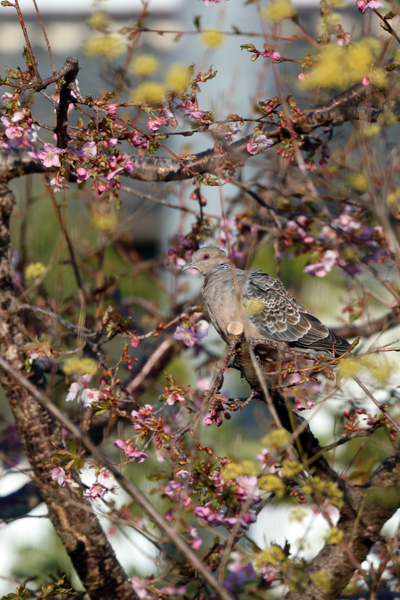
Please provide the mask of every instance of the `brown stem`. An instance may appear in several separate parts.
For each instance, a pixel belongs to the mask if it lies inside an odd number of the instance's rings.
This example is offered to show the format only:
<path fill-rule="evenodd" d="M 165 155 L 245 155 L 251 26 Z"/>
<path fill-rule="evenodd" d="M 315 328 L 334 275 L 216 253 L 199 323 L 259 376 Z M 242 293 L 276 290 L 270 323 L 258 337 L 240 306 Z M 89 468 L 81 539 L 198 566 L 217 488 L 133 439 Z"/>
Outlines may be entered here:
<path fill-rule="evenodd" d="M 39 22 L 41 26 L 44 37 L 48 48 L 50 59 L 51 64 L 53 72 L 53 76 L 56 73 L 55 68 L 52 52 L 51 46 L 44 26 L 38 6 L 36 0 L 33 0 L 33 1 L 38 18 Z"/>

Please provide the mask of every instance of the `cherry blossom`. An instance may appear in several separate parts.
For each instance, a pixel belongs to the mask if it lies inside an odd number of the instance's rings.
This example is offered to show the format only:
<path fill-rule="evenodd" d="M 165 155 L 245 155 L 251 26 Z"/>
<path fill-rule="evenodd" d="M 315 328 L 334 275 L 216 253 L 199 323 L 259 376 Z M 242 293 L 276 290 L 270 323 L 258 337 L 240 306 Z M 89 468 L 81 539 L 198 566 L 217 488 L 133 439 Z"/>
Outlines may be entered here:
<path fill-rule="evenodd" d="M 148 124 L 148 128 L 152 131 L 158 131 L 161 126 L 169 124 L 168 123 L 168 118 L 162 117 L 158 117 L 154 119 L 149 119 Z"/>
<path fill-rule="evenodd" d="M 325 277 L 327 273 L 331 271 L 337 260 L 338 256 L 338 252 L 335 250 L 327 250 L 320 261 L 310 265 L 305 266 L 303 270 L 304 272 L 317 277 Z"/>
<path fill-rule="evenodd" d="M 77 179 L 77 183 L 79 184 L 83 182 L 87 179 L 88 179 L 90 175 L 88 170 L 82 167 L 78 167 L 76 170 L 76 171 L 78 175 Z"/>
<path fill-rule="evenodd" d="M 199 322 L 191 326 L 190 324 L 184 323 L 180 326 L 178 326 L 173 335 L 175 339 L 183 341 L 184 344 L 189 347 L 193 347 L 195 343 L 208 334 L 209 324 L 204 320 L 200 320 Z"/>
<path fill-rule="evenodd" d="M 168 396 L 166 400 L 166 403 L 169 405 L 173 405 L 177 402 L 184 402 L 185 400 L 184 396 L 177 391 L 172 391 Z"/>
<path fill-rule="evenodd" d="M 81 395 L 81 398 L 84 408 L 90 408 L 93 403 L 99 400 L 100 391 L 93 389 L 87 388 L 85 389 L 84 389 Z"/>
<path fill-rule="evenodd" d="M 136 462 L 140 464 L 145 461 L 143 460 L 149 459 L 149 455 L 144 452 L 139 451 L 136 445 L 135 447 L 132 440 L 125 441 L 121 439 L 118 439 L 114 441 L 113 445 L 118 448 L 124 451 L 124 452 L 128 458 L 133 458 Z"/>
<path fill-rule="evenodd" d="M 364 14 L 370 13 L 377 9 L 382 8 L 383 8 L 383 4 L 378 0 L 357 0 L 356 3 L 357 6 L 359 11 Z"/>
<path fill-rule="evenodd" d="M 264 135 L 257 135 L 247 146 L 247 150 L 250 154 L 254 155 L 260 152 L 266 152 L 274 143 L 273 139 L 269 139 Z"/>
<path fill-rule="evenodd" d="M 195 550 L 197 550 L 201 547 L 202 543 L 202 539 L 198 536 L 197 529 L 193 527 L 189 528 L 189 533 L 192 538 L 190 542 L 190 546 Z"/>
<path fill-rule="evenodd" d="M 79 484 L 67 473 L 66 473 L 64 469 L 58 465 L 52 469 L 51 474 L 51 478 L 56 481 L 62 487 L 66 487 L 64 486 L 69 485 L 72 487 L 79 487 Z"/>
<path fill-rule="evenodd" d="M 60 167 L 60 160 L 59 156 L 64 154 L 65 150 L 60 149 L 49 143 L 45 143 L 43 149 L 37 155 L 38 160 L 47 168 L 54 166 L 55 167 Z"/>

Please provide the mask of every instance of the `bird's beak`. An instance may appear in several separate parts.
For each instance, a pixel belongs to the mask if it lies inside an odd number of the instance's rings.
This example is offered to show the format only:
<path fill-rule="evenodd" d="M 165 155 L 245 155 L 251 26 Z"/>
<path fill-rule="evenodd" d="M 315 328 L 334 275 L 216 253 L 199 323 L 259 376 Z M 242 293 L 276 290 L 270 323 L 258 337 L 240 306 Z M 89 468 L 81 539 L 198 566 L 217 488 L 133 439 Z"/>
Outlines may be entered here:
<path fill-rule="evenodd" d="M 193 263 L 189 263 L 184 266 L 181 271 L 182 272 L 186 271 L 190 269 L 194 269 L 198 270 L 197 266 L 192 262 Z"/>

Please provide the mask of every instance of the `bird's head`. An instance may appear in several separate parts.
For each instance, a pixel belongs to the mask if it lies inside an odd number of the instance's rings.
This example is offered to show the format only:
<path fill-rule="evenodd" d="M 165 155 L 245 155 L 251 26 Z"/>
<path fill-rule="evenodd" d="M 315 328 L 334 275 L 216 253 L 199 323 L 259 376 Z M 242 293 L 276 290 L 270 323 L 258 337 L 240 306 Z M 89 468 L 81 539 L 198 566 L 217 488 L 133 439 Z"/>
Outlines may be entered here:
<path fill-rule="evenodd" d="M 205 276 L 209 270 L 221 264 L 229 263 L 229 259 L 223 251 L 217 247 L 208 246 L 200 249 L 193 254 L 192 258 L 192 262 L 183 267 L 182 272 L 192 268 L 197 270 Z"/>

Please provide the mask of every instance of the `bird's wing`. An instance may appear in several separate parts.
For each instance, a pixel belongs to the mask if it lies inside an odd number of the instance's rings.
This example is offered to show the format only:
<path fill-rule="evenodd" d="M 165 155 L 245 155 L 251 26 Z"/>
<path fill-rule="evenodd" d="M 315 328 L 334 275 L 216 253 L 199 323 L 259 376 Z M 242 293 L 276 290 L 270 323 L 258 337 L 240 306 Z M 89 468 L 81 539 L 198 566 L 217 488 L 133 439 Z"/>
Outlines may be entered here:
<path fill-rule="evenodd" d="M 348 342 L 330 330 L 304 308 L 284 287 L 281 282 L 262 272 L 252 272 L 249 278 L 243 294 L 243 302 L 247 316 L 265 337 L 292 345 L 321 352 L 326 351 L 331 352 L 334 344 L 336 352 L 343 353 L 349 346 Z"/>

